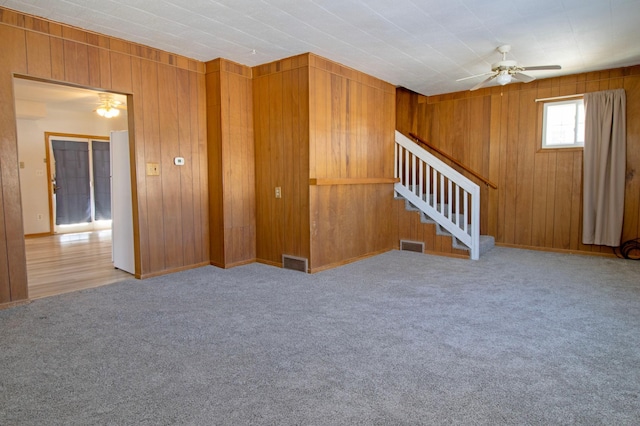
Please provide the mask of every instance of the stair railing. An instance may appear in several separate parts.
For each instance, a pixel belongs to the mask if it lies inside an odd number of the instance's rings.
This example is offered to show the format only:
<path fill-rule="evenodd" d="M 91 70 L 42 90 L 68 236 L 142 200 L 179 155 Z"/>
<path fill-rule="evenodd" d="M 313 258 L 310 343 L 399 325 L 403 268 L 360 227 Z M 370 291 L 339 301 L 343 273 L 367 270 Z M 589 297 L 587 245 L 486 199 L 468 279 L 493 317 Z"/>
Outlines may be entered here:
<path fill-rule="evenodd" d="M 479 186 L 412 141 L 401 133 L 396 130 L 395 135 L 395 149 L 394 176 L 399 180 L 394 187 L 395 192 L 403 197 L 455 237 L 460 242 L 470 248 L 470 258 L 476 261 L 479 257 L 480 223 L 479 213 L 480 209 L 480 190 Z"/>
<path fill-rule="evenodd" d="M 474 170 L 470 168 L 453 157 L 412 133 L 409 133 L 409 136 L 413 138 L 418 143 L 436 152 L 440 155 L 463 169 L 477 178 L 481 181 L 486 185 L 494 189 L 497 189 L 497 185 Z"/>

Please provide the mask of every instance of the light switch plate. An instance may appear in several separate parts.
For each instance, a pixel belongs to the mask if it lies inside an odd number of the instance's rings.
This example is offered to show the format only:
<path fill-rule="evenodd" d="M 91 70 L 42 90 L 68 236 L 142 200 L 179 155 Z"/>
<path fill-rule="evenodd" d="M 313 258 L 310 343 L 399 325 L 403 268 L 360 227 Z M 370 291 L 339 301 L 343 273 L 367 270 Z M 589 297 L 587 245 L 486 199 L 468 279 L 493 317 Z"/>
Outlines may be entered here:
<path fill-rule="evenodd" d="M 174 164 L 178 166 L 181 166 L 185 164 L 185 161 L 183 157 L 175 157 L 174 160 Z"/>
<path fill-rule="evenodd" d="M 160 176 L 159 163 L 147 163 L 146 166 L 147 175 L 150 176 Z"/>

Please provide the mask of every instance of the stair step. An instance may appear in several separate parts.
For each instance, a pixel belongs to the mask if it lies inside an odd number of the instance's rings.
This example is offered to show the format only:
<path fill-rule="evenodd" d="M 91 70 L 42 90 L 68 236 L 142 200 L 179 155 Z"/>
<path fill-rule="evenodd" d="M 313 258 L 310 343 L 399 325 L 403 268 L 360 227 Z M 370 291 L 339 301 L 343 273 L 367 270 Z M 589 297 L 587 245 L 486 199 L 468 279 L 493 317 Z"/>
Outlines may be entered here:
<path fill-rule="evenodd" d="M 419 212 L 421 223 L 430 224 L 434 224 L 436 228 L 436 235 L 443 236 L 450 236 L 452 241 L 452 247 L 459 250 L 470 251 L 469 247 L 463 244 L 449 232 L 408 200 L 401 196 L 395 196 L 396 199 L 405 199 L 405 207 L 406 211 Z M 481 255 L 491 250 L 495 245 L 495 239 L 493 236 L 485 235 L 480 235 L 479 246 L 479 251 Z M 447 212 L 448 207 L 447 203 L 442 207 L 444 212 Z M 441 211 L 441 207 L 439 204 L 434 207 L 439 211 Z M 462 221 L 463 215 L 459 213 L 459 221 Z M 423 197 L 426 201 L 426 193 Z M 456 214 L 454 211 L 452 214 Z"/>
<path fill-rule="evenodd" d="M 480 255 L 488 252 L 495 247 L 495 237 L 488 235 L 480 235 L 479 244 L 479 249 Z M 461 250 L 469 251 L 470 249 L 465 245 L 461 243 L 454 237 L 452 237 L 452 247 Z"/>

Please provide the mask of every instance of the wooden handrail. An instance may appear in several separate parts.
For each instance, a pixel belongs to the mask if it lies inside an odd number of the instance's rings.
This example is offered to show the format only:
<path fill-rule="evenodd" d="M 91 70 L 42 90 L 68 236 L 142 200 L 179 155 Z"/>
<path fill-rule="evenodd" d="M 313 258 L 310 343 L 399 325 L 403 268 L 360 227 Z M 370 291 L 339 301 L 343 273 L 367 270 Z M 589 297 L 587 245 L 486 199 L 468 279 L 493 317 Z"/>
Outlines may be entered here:
<path fill-rule="evenodd" d="M 413 133 L 408 133 L 412 138 L 420 144 L 436 152 L 449 160 L 482 181 L 485 184 L 489 186 L 494 189 L 497 189 L 497 185 L 488 179 L 484 177 L 477 172 L 471 169 L 465 165 L 441 150 L 425 141 Z"/>

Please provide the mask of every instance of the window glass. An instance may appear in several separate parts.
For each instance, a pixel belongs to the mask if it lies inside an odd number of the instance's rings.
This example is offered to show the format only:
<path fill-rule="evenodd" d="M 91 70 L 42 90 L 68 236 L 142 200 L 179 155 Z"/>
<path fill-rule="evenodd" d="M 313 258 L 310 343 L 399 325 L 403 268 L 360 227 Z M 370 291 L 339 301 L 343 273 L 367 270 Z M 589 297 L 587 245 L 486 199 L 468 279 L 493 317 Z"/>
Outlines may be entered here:
<path fill-rule="evenodd" d="M 543 133 L 542 148 L 555 148 L 580 147 L 584 146 L 584 104 L 582 99 L 556 102 L 549 102 L 544 104 Z"/>

